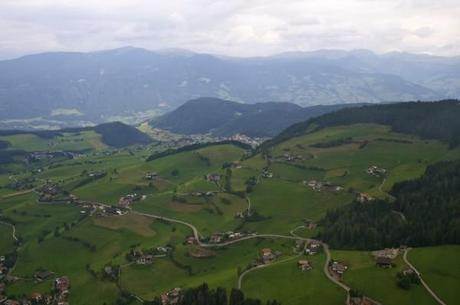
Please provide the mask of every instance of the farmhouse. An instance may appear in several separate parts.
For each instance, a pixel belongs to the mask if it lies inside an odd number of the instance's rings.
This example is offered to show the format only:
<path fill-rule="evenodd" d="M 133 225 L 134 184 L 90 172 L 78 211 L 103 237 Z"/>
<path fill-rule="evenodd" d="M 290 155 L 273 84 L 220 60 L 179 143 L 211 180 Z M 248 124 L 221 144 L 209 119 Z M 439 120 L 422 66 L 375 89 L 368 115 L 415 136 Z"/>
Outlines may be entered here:
<path fill-rule="evenodd" d="M 269 263 L 275 259 L 276 257 L 274 253 L 273 254 L 272 249 L 268 248 L 263 248 L 261 251 L 260 258 L 263 264 L 265 264 Z"/>
<path fill-rule="evenodd" d="M 357 194 L 357 198 L 356 199 L 358 202 L 363 203 L 369 202 L 374 200 L 373 196 L 372 198 L 368 193 L 361 193 L 361 192 Z"/>
<path fill-rule="evenodd" d="M 206 180 L 210 182 L 215 182 L 215 183 L 219 182 L 221 178 L 220 174 L 214 173 L 210 174 L 209 173 L 206 177 Z"/>
<path fill-rule="evenodd" d="M 166 293 L 163 293 L 160 298 L 162 303 L 162 305 L 174 305 L 178 303 L 180 299 L 181 295 L 181 289 L 179 288 L 174 288 L 174 289 Z"/>
<path fill-rule="evenodd" d="M 377 177 L 381 177 L 386 174 L 386 169 L 377 167 L 378 166 L 372 165 L 367 169 L 367 173 L 370 175 Z"/>
<path fill-rule="evenodd" d="M 195 244 L 196 242 L 196 240 L 194 236 L 189 236 L 188 238 L 187 236 L 186 243 L 189 244 Z"/>
<path fill-rule="evenodd" d="M 224 238 L 224 234 L 220 233 L 215 233 L 211 235 L 209 241 L 210 243 L 214 243 L 215 244 L 220 243 L 222 242 Z"/>
<path fill-rule="evenodd" d="M 399 249 L 395 248 L 386 248 L 382 250 L 373 251 L 372 254 L 375 258 L 380 257 L 387 257 L 391 259 L 395 259 L 398 255 L 399 253 Z"/>
<path fill-rule="evenodd" d="M 146 173 L 144 177 L 147 180 L 154 180 L 158 178 L 159 177 L 157 173 L 155 172 L 148 172 L 150 173 Z"/>
<path fill-rule="evenodd" d="M 309 255 L 315 255 L 320 252 L 320 251 L 322 247 L 321 243 L 314 241 L 313 241 L 309 243 L 308 244 L 305 250 L 305 253 Z"/>
<path fill-rule="evenodd" d="M 267 178 L 271 178 L 273 177 L 273 173 L 271 172 L 269 168 L 264 168 L 262 171 L 261 175 L 263 176 L 261 177 Z"/>
<path fill-rule="evenodd" d="M 342 262 L 334 261 L 330 264 L 329 269 L 333 275 L 337 276 L 338 278 L 342 278 L 343 275 L 348 268 L 348 266 Z"/>
<path fill-rule="evenodd" d="M 55 275 L 55 273 L 48 271 L 38 271 L 40 272 L 35 272 L 34 275 L 33 275 L 36 280 L 40 282 L 45 280 L 49 279 Z"/>
<path fill-rule="evenodd" d="M 284 153 L 286 154 L 283 154 L 283 157 L 285 161 L 291 162 L 299 160 L 303 160 L 303 156 L 299 155 L 292 155 L 288 153 Z"/>
<path fill-rule="evenodd" d="M 312 269 L 311 263 L 307 260 L 299 260 L 298 262 L 298 266 L 301 271 L 307 271 Z"/>
<path fill-rule="evenodd" d="M 380 256 L 376 258 L 376 265 L 382 268 L 391 268 L 393 266 L 392 261 L 392 259 L 388 257 L 384 256 Z"/>
<path fill-rule="evenodd" d="M 92 171 L 94 172 L 89 172 L 87 175 L 87 177 L 95 179 L 101 178 L 105 176 L 106 174 L 106 172 L 104 171 Z"/>
<path fill-rule="evenodd" d="M 304 185 L 305 185 L 312 188 L 313 190 L 320 191 L 335 192 L 343 190 L 343 187 L 337 185 L 331 182 L 327 181 L 321 181 L 312 180 L 308 181 L 304 181 Z"/>
<path fill-rule="evenodd" d="M 148 265 L 152 264 L 153 260 L 153 255 L 152 255 L 146 254 L 148 255 L 142 255 L 136 259 L 136 264 L 141 265 Z"/>

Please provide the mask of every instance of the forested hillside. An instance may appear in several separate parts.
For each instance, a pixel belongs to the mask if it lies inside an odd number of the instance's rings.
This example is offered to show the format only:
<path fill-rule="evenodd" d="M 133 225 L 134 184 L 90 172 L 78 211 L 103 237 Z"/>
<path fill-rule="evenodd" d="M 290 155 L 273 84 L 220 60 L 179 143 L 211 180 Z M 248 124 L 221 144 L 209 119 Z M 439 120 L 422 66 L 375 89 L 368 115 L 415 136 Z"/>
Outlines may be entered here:
<path fill-rule="evenodd" d="M 281 142 L 292 137 L 301 135 L 305 133 L 331 126 L 348 125 L 360 123 L 368 123 L 381 124 L 391 126 L 392 130 L 396 132 L 406 133 L 416 135 L 423 138 L 436 139 L 449 143 L 453 147 L 460 144 L 460 100 L 446 100 L 437 102 L 414 102 L 390 104 L 378 105 L 368 105 L 352 109 L 344 109 L 302 122 L 294 125 L 288 128 L 270 142 L 266 143 L 265 148 Z"/>
<path fill-rule="evenodd" d="M 292 103 L 278 103 L 272 102 L 252 104 L 244 104 L 216 98 L 199 98 L 187 102 L 175 110 L 160 117 L 153 119 L 150 123 L 151 126 L 181 134 L 195 134 L 212 133 L 219 136 L 229 136 L 238 133 L 256 137 L 272 137 L 276 135 L 284 129 L 293 124 L 330 112 L 345 108 L 361 106 L 363 104 L 343 104 L 324 106 L 319 105 L 304 108 Z"/>
<path fill-rule="evenodd" d="M 396 199 L 394 202 L 382 201 L 363 203 L 356 202 L 350 205 L 328 212 L 321 222 L 322 227 L 321 238 L 329 242 L 332 247 L 350 249 L 374 249 L 395 246 L 402 244 L 407 244 L 411 246 L 429 246 L 443 244 L 460 244 L 460 161 L 444 161 L 428 167 L 424 175 L 420 178 L 412 181 L 402 182 L 395 185 L 391 192 Z"/>

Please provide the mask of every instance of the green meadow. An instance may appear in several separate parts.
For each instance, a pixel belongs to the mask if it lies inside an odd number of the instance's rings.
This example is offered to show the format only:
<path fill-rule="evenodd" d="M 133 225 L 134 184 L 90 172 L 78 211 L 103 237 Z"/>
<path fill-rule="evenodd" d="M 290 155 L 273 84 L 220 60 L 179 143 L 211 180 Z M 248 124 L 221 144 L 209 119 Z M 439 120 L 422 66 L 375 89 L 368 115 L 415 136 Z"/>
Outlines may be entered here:
<path fill-rule="evenodd" d="M 51 290 L 51 281 L 36 283 L 30 279 L 37 270 L 45 269 L 70 277 L 72 287 L 70 297 L 71 304 L 93 304 L 96 298 L 100 304 L 114 304 L 122 289 L 147 300 L 175 287 L 194 287 L 206 281 L 211 287 L 237 287 L 238 277 L 258 256 L 262 248 L 269 248 L 281 254 L 272 265 L 249 272 L 243 279 L 242 290 L 250 297 L 266 300 L 275 299 L 286 305 L 321 304 L 344 304 L 346 292 L 334 284 L 323 274 L 324 254 L 304 257 L 312 262 L 313 270 L 302 272 L 297 267 L 298 258 L 293 252 L 294 241 L 285 239 L 250 239 L 212 250 L 209 258 L 197 258 L 191 255 L 197 246 L 184 243 L 192 232 L 187 226 L 157 220 L 131 212 L 123 216 L 98 217 L 83 214 L 80 208 L 69 204 L 38 204 L 38 196 L 32 189 L 14 190 L 7 186 L 14 179 L 32 178 L 36 187 L 51 181 L 60 185 L 65 191 L 87 200 L 116 205 L 121 197 L 133 193 L 145 196 L 132 204 L 132 211 L 178 219 L 193 224 L 204 238 L 218 232 L 237 231 L 264 234 L 289 235 L 293 229 L 298 236 L 314 237 L 321 228 L 311 230 L 301 227 L 306 219 L 318 222 L 328 211 L 351 203 L 358 192 L 367 192 L 378 198 L 388 197 L 388 192 L 395 183 L 419 177 L 428 165 L 441 160 L 460 158 L 460 149 L 450 149 L 443 143 L 392 132 L 385 126 L 367 124 L 329 128 L 288 140 L 263 153 L 247 156 L 242 148 L 230 144 L 216 145 L 173 154 L 147 162 L 145 158 L 155 151 L 152 147 L 132 147 L 118 150 L 108 149 L 95 132 L 84 132 L 46 139 L 31 135 L 18 135 L 0 138 L 9 141 L 13 148 L 29 151 L 89 150 L 84 156 L 70 160 L 57 160 L 33 165 L 21 164 L 6 168 L 0 175 L 0 212 L 16 225 L 16 235 L 23 241 L 18 248 L 18 259 L 13 275 L 26 279 L 7 286 L 7 294 L 19 296 Z M 368 252 L 332 250 L 332 258 L 347 262 L 350 267 L 343 279 L 347 285 L 386 305 L 412 304 L 431 305 L 435 302 L 422 286 L 414 285 L 409 291 L 397 287 L 396 274 L 407 267 L 399 257 L 393 269 L 379 269 Z M 454 304 L 460 297 L 455 288 L 459 285 L 458 246 L 444 246 L 410 250 L 409 259 L 420 270 L 425 281 L 449 304 Z M 170 244 L 174 249 L 171 254 L 154 259 L 151 265 L 130 264 L 125 257 L 131 249 L 149 249 Z M 0 225 L 0 254 L 17 248 L 11 237 L 12 227 Z M 338 191 L 314 190 L 303 183 L 310 180 L 329 181 L 343 187 Z M 122 266 L 118 285 L 102 276 L 102 269 L 109 264 Z M 369 175 L 365 170 L 372 165 L 385 168 L 388 172 L 383 179 Z M 88 179 L 88 172 L 103 171 L 107 175 L 98 179 Z M 205 176 L 214 173 L 222 175 L 218 183 L 207 181 Z M 250 208 L 253 215 L 245 220 L 236 216 Z M 261 174 L 266 166 L 274 176 L 265 179 Z M 159 178 L 146 181 L 145 174 L 156 172 Z M 350 139 L 341 144 L 324 147 L 328 143 L 341 143 L 341 139 Z M 256 184 L 247 193 L 248 180 Z M 285 155 L 300 156 L 294 160 L 287 160 Z M 211 192 L 207 197 L 196 194 Z M 42 171 L 33 171 L 40 166 Z"/>
<path fill-rule="evenodd" d="M 460 262 L 459 258 L 460 252 L 460 246 L 456 245 L 450 245 L 448 246 L 444 246 L 421 248 L 417 248 L 410 251 L 408 255 L 409 260 L 422 275 L 422 277 L 427 284 L 431 287 L 440 298 L 448 304 L 454 304 L 460 300 L 460 292 L 458 288 L 460 285 Z"/>

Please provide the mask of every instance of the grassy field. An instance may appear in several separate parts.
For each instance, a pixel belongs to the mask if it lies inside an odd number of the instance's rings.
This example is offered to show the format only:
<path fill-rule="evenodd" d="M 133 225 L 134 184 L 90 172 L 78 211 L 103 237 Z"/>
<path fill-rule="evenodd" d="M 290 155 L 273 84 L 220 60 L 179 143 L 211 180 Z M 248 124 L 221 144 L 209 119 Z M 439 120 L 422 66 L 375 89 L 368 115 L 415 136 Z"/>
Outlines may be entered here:
<path fill-rule="evenodd" d="M 308 304 L 322 304 L 327 305 L 344 304 L 346 298 L 346 294 L 344 290 L 336 286 L 327 279 L 323 272 L 323 267 L 325 258 L 323 254 L 319 255 L 302 258 L 310 260 L 313 267 L 312 270 L 302 272 L 297 265 L 297 261 L 301 258 L 295 257 L 287 261 L 250 272 L 244 279 L 242 285 L 242 290 L 246 295 L 264 300 L 273 300 L 271 299 L 283 300 L 283 304 L 299 305 Z"/>
<path fill-rule="evenodd" d="M 349 269 L 344 276 L 344 282 L 365 295 L 370 297 L 386 305 L 411 304 L 418 304 L 435 305 L 436 303 L 422 285 L 413 285 L 410 290 L 406 290 L 402 289 L 397 286 L 397 273 L 408 268 L 404 263 L 400 255 L 394 262 L 395 267 L 387 269 L 377 267 L 374 259 L 369 252 L 361 251 L 333 251 L 332 254 L 333 259 L 345 262 L 349 265 Z"/>
<path fill-rule="evenodd" d="M 442 246 L 422 248 L 416 248 L 411 250 L 408 255 L 409 262 L 411 262 L 418 270 L 421 273 L 424 280 L 439 297 L 448 304 L 456 304 L 460 299 L 460 290 L 457 288 L 460 287 L 460 262 L 459 258 L 460 252 L 460 246 L 453 246 Z"/>
<path fill-rule="evenodd" d="M 450 149 L 442 143 L 391 132 L 387 127 L 375 125 L 357 125 L 329 128 L 283 142 L 267 153 L 271 158 L 258 154 L 245 159 L 243 149 L 232 145 L 217 145 L 171 155 L 148 162 L 144 159 L 152 153 L 152 147 L 107 150 L 96 133 L 84 132 L 46 140 L 29 135 L 13 136 L 8 139 L 15 147 L 27 150 L 91 150 L 83 157 L 71 160 L 55 160 L 42 164 L 3 167 L 0 176 L 0 209 L 2 214 L 15 222 L 18 236 L 22 239 L 15 275 L 29 279 L 35 271 L 43 268 L 71 278 L 71 304 L 91 304 L 96 295 L 100 304 L 114 304 L 120 290 L 115 283 L 101 277 L 102 268 L 107 264 L 122 265 L 120 287 L 147 300 L 174 287 L 191 287 L 206 282 L 212 287 L 222 286 L 228 289 L 236 286 L 239 272 L 245 269 L 257 256 L 261 248 L 267 247 L 283 253 L 274 265 L 251 272 L 244 278 L 242 288 L 248 296 L 265 300 L 277 298 L 284 304 L 344 304 L 345 294 L 322 274 L 323 255 L 311 257 L 314 268 L 307 272 L 299 272 L 292 250 L 294 242 L 290 240 L 257 239 L 244 241 L 221 249 L 215 249 L 211 258 L 197 258 L 190 255 L 197 248 L 183 243 L 192 231 L 183 225 L 168 223 L 132 213 L 124 216 L 99 218 L 82 214 L 80 208 L 67 204 L 51 205 L 37 203 L 38 195 L 31 190 L 16 191 L 5 186 L 15 179 L 33 178 L 35 187 L 50 181 L 61 184 L 63 189 L 84 199 L 116 205 L 121 197 L 131 193 L 145 195 L 144 199 L 133 203 L 132 210 L 182 220 L 194 224 L 205 238 L 215 232 L 244 231 L 287 235 L 303 224 L 305 219 L 319 221 L 327 211 L 351 203 L 358 192 L 369 192 L 372 196 L 384 198 L 395 182 L 419 177 L 428 165 L 440 160 L 460 158 L 460 149 Z M 408 291 L 397 288 L 396 273 L 405 268 L 401 259 L 397 259 L 395 268 L 386 270 L 378 269 L 369 253 L 353 251 L 333 251 L 333 257 L 351 264 L 344 278 L 345 283 L 386 305 L 407 304 L 429 305 L 435 303 L 421 286 L 415 286 Z M 458 246 L 413 249 L 408 257 L 421 271 L 425 280 L 451 305 L 459 298 L 455 287 L 459 285 Z M 142 266 L 127 263 L 126 255 L 131 248 L 150 249 L 168 244 L 175 248 L 171 256 L 155 258 L 152 265 Z M 51 282 L 20 281 L 6 288 L 11 295 L 29 295 L 34 291 L 45 292 L 51 288 Z M 343 187 L 339 192 L 315 191 L 302 182 L 314 179 L 331 181 Z M 12 249 L 11 227 L 0 225 L 0 249 Z M 371 164 L 387 169 L 387 176 L 380 178 L 368 175 L 365 171 Z M 103 171 L 108 174 L 101 179 L 87 180 L 88 172 Z M 301 228 L 295 232 L 303 237 L 314 237 L 318 231 Z M 249 203 L 255 216 L 246 220 L 235 216 L 249 208 Z M 204 177 L 211 173 L 223 175 L 219 183 L 208 182 Z M 341 144 L 319 149 L 317 144 L 340 142 L 339 139 L 350 139 Z M 228 183 L 223 165 L 234 161 Z M 273 178 L 261 177 L 263 168 L 269 166 Z M 156 171 L 159 179 L 145 180 L 145 174 Z M 248 179 L 256 182 L 251 192 L 245 193 Z M 293 161 L 286 160 L 285 154 L 303 157 Z M 195 192 L 213 192 L 212 196 L 200 197 Z M 31 173 L 40 165 L 43 171 Z"/>
<path fill-rule="evenodd" d="M 48 151 L 52 150 L 56 151 L 63 150 L 77 151 L 93 149 L 96 150 L 101 150 L 108 147 L 102 141 L 100 135 L 93 131 L 82 131 L 84 132 L 72 133 L 64 133 L 61 135 L 50 138 L 44 138 L 31 134 L 21 134 L 9 136 L 1 136 L 0 140 L 9 142 L 12 148 L 28 151 Z"/>
<path fill-rule="evenodd" d="M 292 254 L 292 248 L 294 244 L 292 241 L 288 241 L 268 239 L 258 239 L 245 241 L 232 246 L 214 250 L 215 256 L 207 258 L 196 258 L 188 255 L 193 246 L 188 246 L 178 245 L 173 254 L 174 261 L 179 263 L 181 267 L 174 263 L 169 258 L 162 258 L 157 260 L 150 266 L 140 266 L 134 265 L 124 268 L 122 274 L 122 286 L 127 289 L 134 292 L 142 297 L 149 298 L 159 294 L 172 287 L 170 283 L 174 283 L 174 287 L 195 287 L 206 281 L 212 287 L 224 287 L 229 290 L 237 285 L 238 274 L 238 270 L 245 270 L 246 266 L 255 260 L 259 254 L 260 249 L 265 248 L 271 248 L 272 250 L 282 252 L 279 261 Z M 143 279 L 147 276 L 153 280 L 146 283 Z M 190 270 L 186 269 L 189 265 Z"/>

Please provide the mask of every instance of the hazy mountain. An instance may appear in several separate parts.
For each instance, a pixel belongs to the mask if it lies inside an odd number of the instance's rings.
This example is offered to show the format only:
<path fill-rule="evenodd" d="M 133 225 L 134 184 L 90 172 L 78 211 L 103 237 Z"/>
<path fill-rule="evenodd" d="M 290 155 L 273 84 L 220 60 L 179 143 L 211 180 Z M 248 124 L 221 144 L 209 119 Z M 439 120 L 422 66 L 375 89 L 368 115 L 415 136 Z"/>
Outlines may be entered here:
<path fill-rule="evenodd" d="M 330 50 L 301 53 L 285 53 L 270 57 L 256 58 L 234 58 L 195 53 L 184 50 L 166 50 L 154 51 L 128 47 L 114 50 L 86 53 L 43 53 L 0 62 L 0 120 L 32 118 L 59 121 L 86 122 L 101 122 L 139 114 L 148 110 L 160 112 L 173 109 L 190 99 L 208 96 L 251 103 L 271 101 L 293 102 L 303 106 L 307 105 L 391 101 L 424 100 L 460 96 L 460 57 L 447 58 L 403 53 L 393 53 L 378 55 L 366 50 L 350 51 Z"/>
<path fill-rule="evenodd" d="M 194 134 L 211 133 L 222 136 L 227 136 L 239 133 L 245 134 L 249 136 L 268 137 L 274 136 L 287 127 L 295 123 L 303 121 L 309 118 L 347 107 L 357 106 L 362 104 L 346 104 L 323 106 L 302 107 L 292 103 L 273 102 L 250 104 L 244 104 L 231 101 L 214 98 L 201 98 L 193 100 L 187 102 L 173 111 L 157 118 L 153 119 L 150 123 L 151 126 L 182 134 Z"/>

